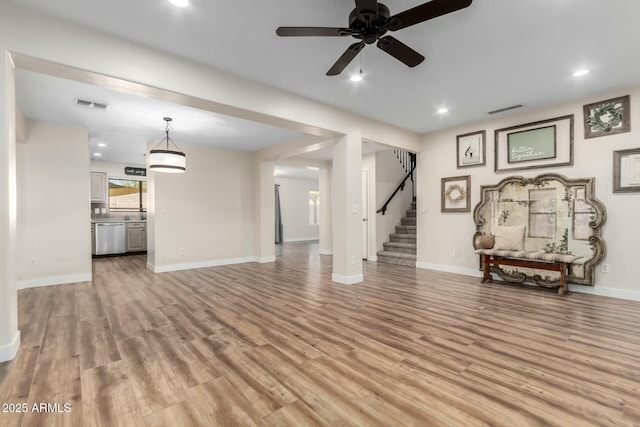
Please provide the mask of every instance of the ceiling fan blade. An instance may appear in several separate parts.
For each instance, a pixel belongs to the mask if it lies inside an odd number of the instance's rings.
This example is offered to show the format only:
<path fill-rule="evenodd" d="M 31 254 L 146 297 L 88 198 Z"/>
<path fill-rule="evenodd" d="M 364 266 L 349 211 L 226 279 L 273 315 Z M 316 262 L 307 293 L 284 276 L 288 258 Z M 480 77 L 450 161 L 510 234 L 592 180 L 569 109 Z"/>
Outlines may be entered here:
<path fill-rule="evenodd" d="M 391 36 L 385 36 L 378 41 L 377 46 L 379 48 L 410 67 L 415 67 L 424 61 L 425 57 L 408 46 Z"/>
<path fill-rule="evenodd" d="M 471 5 L 472 0 L 434 0 L 399 13 L 390 17 L 384 27 L 389 30 L 394 31 L 404 28 L 447 14 L 467 7 Z"/>
<path fill-rule="evenodd" d="M 358 54 L 365 46 L 365 42 L 358 42 L 360 43 L 355 43 L 349 46 L 347 49 L 336 62 L 329 70 L 325 75 L 332 76 L 339 75 L 349 64 Z"/>
<path fill-rule="evenodd" d="M 348 28 L 315 27 L 279 27 L 275 30 L 277 35 L 283 37 L 308 36 L 345 36 L 353 34 L 352 30 Z"/>

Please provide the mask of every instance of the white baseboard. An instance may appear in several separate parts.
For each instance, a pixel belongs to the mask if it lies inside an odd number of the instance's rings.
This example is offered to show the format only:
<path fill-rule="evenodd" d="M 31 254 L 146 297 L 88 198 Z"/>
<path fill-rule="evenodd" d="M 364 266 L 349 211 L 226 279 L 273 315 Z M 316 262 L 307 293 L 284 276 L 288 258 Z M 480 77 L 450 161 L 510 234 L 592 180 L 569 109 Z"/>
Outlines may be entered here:
<path fill-rule="evenodd" d="M 44 277 L 38 278 L 18 280 L 17 283 L 17 288 L 20 289 L 32 288 L 45 286 L 65 284 L 72 283 L 84 282 L 88 282 L 92 280 L 92 273 L 86 274 L 70 275 L 62 276 Z"/>
<path fill-rule="evenodd" d="M 6 345 L 0 347 L 0 363 L 12 360 L 14 359 L 19 349 L 20 345 L 20 331 L 18 330 L 12 342 Z"/>
<path fill-rule="evenodd" d="M 569 291 L 579 293 L 610 297 L 628 300 L 640 301 L 640 292 L 616 288 L 580 285 L 569 283 Z M 416 268 L 427 269 L 476 277 L 482 277 L 483 273 L 478 270 L 460 267 L 446 265 L 442 265 L 422 262 L 416 262 Z M 523 283 L 526 285 L 529 283 Z"/>
<path fill-rule="evenodd" d="M 377 262 L 378 258 L 377 259 L 377 255 L 373 255 L 371 256 L 367 256 L 369 257 L 365 260 L 372 262 Z"/>
<path fill-rule="evenodd" d="M 237 264 L 253 262 L 257 262 L 259 258 L 253 257 L 245 257 L 243 258 L 238 258 L 214 260 L 197 262 L 177 264 L 159 265 L 161 266 L 155 265 L 147 264 L 147 268 L 155 273 L 159 273 L 175 271 L 203 268 Z"/>
<path fill-rule="evenodd" d="M 284 240 L 285 243 L 290 242 L 300 242 L 315 241 L 315 242 L 319 241 L 319 238 L 316 236 L 312 237 L 294 238 L 289 238 Z"/>
<path fill-rule="evenodd" d="M 321 255 L 333 255 L 333 251 L 329 249 L 319 249 L 318 253 Z"/>
<path fill-rule="evenodd" d="M 361 274 L 350 276 L 344 276 L 336 274 L 332 274 L 332 281 L 342 284 L 346 285 L 350 285 L 362 282 L 364 281 L 364 278 L 363 274 Z"/>
<path fill-rule="evenodd" d="M 264 263 L 268 263 L 275 262 L 276 260 L 275 254 L 274 256 L 262 257 L 258 257 L 256 258 L 256 262 L 263 264 Z"/>
<path fill-rule="evenodd" d="M 590 286 L 569 284 L 569 291 L 574 292 L 602 296 L 611 297 L 628 300 L 640 301 L 640 292 L 616 288 L 603 287 L 595 286 Z"/>

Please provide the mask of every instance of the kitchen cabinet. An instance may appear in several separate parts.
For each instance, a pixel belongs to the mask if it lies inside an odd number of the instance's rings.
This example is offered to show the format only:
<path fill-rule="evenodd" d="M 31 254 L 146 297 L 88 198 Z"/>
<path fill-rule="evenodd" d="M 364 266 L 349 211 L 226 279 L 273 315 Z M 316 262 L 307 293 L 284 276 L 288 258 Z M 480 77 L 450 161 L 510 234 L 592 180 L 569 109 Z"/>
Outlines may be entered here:
<path fill-rule="evenodd" d="M 107 203 L 107 187 L 108 183 L 107 174 L 102 172 L 91 172 L 91 203 Z"/>
<path fill-rule="evenodd" d="M 142 252 L 147 250 L 146 229 L 146 222 L 128 222 L 126 225 L 126 252 Z"/>

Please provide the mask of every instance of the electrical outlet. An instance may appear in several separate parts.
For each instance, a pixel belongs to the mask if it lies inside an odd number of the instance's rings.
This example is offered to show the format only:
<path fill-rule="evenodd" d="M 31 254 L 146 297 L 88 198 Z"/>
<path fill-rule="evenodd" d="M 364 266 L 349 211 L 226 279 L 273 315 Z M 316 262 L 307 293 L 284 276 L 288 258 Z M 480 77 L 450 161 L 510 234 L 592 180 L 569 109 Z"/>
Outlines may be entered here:
<path fill-rule="evenodd" d="M 602 273 L 609 273 L 609 265 L 607 263 L 603 263 L 601 269 Z"/>
<path fill-rule="evenodd" d="M 184 255 L 186 251 L 185 248 L 179 248 L 178 250 L 178 254 L 180 255 Z"/>
<path fill-rule="evenodd" d="M 356 258 L 357 257 L 353 256 L 352 255 L 351 260 L 352 265 L 355 265 L 356 263 Z"/>
<path fill-rule="evenodd" d="M 460 253 L 458 249 L 454 249 L 453 252 L 453 257 L 457 257 L 461 254 Z"/>

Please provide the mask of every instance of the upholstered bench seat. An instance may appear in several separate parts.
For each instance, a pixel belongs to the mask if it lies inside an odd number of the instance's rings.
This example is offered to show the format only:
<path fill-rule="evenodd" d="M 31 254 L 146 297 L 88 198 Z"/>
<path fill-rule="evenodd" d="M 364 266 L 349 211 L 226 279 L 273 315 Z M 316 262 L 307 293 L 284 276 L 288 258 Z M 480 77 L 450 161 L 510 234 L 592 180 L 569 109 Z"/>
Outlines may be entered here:
<path fill-rule="evenodd" d="M 502 257 L 507 258 L 539 261 L 546 262 L 570 264 L 581 257 L 567 254 L 549 253 L 542 251 L 520 251 L 510 250 L 488 249 L 479 249 L 474 252 L 477 254 Z"/>
<path fill-rule="evenodd" d="M 567 268 L 578 259 L 582 257 L 566 254 L 550 253 L 539 251 L 506 250 L 498 249 L 478 249 L 474 252 L 482 256 L 483 272 L 483 282 L 492 280 L 490 272 L 490 266 L 508 265 L 513 266 L 556 271 L 560 273 L 558 294 L 563 295 L 567 291 L 566 279 Z"/>

